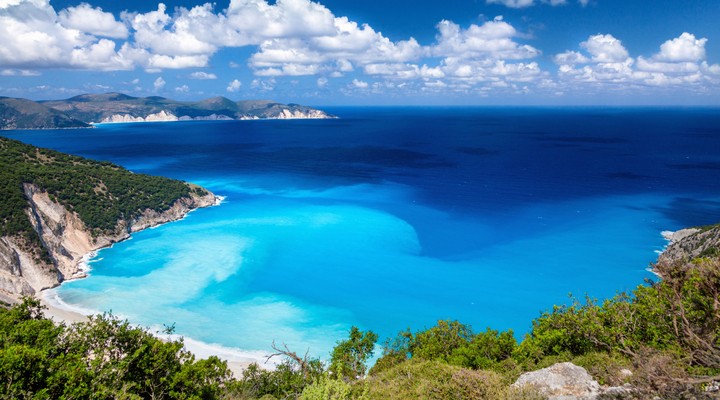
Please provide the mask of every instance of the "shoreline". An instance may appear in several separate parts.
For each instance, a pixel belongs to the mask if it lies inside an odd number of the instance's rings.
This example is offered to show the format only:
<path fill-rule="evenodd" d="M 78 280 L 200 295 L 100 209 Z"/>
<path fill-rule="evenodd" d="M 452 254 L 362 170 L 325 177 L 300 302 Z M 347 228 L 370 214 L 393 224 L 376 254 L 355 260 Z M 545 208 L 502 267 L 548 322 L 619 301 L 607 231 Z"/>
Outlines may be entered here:
<path fill-rule="evenodd" d="M 89 316 L 102 314 L 102 311 L 84 309 L 65 303 L 56 292 L 58 288 L 67 282 L 88 278 L 92 269 L 89 263 L 93 258 L 97 257 L 101 250 L 112 248 L 117 242 L 102 248 L 90 251 L 81 258 L 78 272 L 64 280 L 60 285 L 37 292 L 36 297 L 45 308 L 43 312 L 44 316 L 58 324 L 70 325 L 89 321 Z M 169 335 L 159 334 L 160 330 L 154 331 L 138 325 L 132 325 L 146 330 L 162 340 L 175 340 L 182 339 L 184 343 L 184 348 L 192 353 L 199 359 L 205 359 L 211 356 L 215 356 L 227 362 L 229 369 L 235 377 L 241 377 L 244 370 L 253 363 L 257 363 L 263 369 L 274 369 L 276 362 L 266 362 L 267 353 L 259 351 L 255 352 L 226 347 L 216 344 L 207 343 L 180 335 Z M 198 208 L 189 211 L 181 218 L 146 228 L 151 229 L 174 222 L 181 221 Z M 215 201 L 211 207 L 220 206 L 227 196 L 215 195 Z M 132 240 L 132 235 L 123 241 Z"/>

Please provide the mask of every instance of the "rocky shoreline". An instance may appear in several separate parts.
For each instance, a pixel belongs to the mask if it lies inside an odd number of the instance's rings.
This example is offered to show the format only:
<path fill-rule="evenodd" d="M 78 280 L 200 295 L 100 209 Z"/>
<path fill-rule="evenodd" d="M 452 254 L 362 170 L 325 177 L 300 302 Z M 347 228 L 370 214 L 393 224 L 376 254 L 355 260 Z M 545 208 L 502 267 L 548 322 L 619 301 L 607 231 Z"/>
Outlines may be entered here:
<path fill-rule="evenodd" d="M 190 211 L 216 204 L 218 198 L 209 192 L 202 196 L 194 193 L 179 199 L 168 209 L 164 211 L 145 210 L 140 216 L 131 220 L 120 220 L 113 234 L 106 234 L 94 237 L 76 213 L 70 212 L 62 205 L 52 200 L 48 194 L 35 185 L 25 184 L 24 188 L 29 207 L 27 213 L 33 227 L 38 234 L 43 247 L 49 255 L 50 260 L 38 259 L 20 238 L 4 236 L 0 238 L 0 291 L 4 298 L 17 300 L 21 296 L 34 295 L 45 289 L 56 287 L 66 280 L 86 277 L 85 272 L 82 267 L 84 258 L 90 253 L 127 239 L 132 233 L 165 223 L 181 219 Z"/>
<path fill-rule="evenodd" d="M 686 261 L 715 252 L 720 248 L 720 225 L 715 225 L 702 228 L 690 228 L 679 230 L 675 232 L 663 232 L 663 236 L 670 242 L 658 258 L 658 262 L 667 262 Z"/>

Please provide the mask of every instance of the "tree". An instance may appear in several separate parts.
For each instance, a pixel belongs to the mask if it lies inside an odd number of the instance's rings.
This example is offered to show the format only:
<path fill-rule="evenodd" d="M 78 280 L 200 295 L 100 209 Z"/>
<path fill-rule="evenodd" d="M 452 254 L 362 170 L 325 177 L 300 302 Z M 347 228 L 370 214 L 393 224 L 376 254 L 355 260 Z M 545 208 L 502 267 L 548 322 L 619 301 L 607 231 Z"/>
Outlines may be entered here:
<path fill-rule="evenodd" d="M 378 335 L 371 331 L 362 332 L 357 327 L 353 326 L 349 332 L 349 338 L 338 342 L 331 354 L 331 360 L 330 371 L 337 379 L 354 380 L 364 376 L 366 371 L 366 363 L 373 354 L 375 345 L 378 339 Z"/>

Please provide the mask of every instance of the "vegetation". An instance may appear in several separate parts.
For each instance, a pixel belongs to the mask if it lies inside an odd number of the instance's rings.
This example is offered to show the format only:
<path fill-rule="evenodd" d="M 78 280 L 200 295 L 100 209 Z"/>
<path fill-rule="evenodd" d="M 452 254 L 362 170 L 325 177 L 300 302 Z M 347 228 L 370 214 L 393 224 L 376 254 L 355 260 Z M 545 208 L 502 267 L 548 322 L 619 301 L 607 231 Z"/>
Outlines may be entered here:
<path fill-rule="evenodd" d="M 127 323 L 108 315 L 94 317 L 88 322 L 70 326 L 58 325 L 42 317 L 42 311 L 38 300 L 26 299 L 23 303 L 10 309 L 0 309 L 0 399 L 211 399 L 220 398 L 231 378 L 226 363 L 214 357 L 204 360 L 196 360 L 192 354 L 184 350 L 182 341 L 162 341 L 141 329 L 131 327 Z"/>
<path fill-rule="evenodd" d="M 133 173 L 108 162 L 98 162 L 50 150 L 37 148 L 14 140 L 0 138 L 0 236 L 24 236 L 31 243 L 39 244 L 39 240 L 29 221 L 27 213 L 28 205 L 24 184 L 32 184 L 49 193 L 52 199 L 57 201 L 69 210 L 76 212 L 84 223 L 97 234 L 115 231 L 120 220 L 131 220 L 137 217 L 146 209 L 161 211 L 168 209 L 179 198 L 187 196 L 193 191 L 204 190 L 190 187 L 184 182 L 165 178 Z"/>
<path fill-rule="evenodd" d="M 83 122 L 44 105 L 30 100 L 4 97 L 0 97 L 0 129 L 46 129 L 69 128 L 80 128 L 89 127 L 89 125 Z"/>
<path fill-rule="evenodd" d="M 601 303 L 588 299 L 552 309 L 533 321 L 532 331 L 518 344 L 512 332 L 488 329 L 478 333 L 458 321 L 438 321 L 438 325 L 416 332 L 404 331 L 385 342 L 382 355 L 366 376 L 364 366 L 373 353 L 378 335 L 353 327 L 331 352 L 329 366 L 316 358 L 302 357 L 285 346 L 273 345 L 274 355 L 283 359 L 273 371 L 253 364 L 235 379 L 230 376 L 226 363 L 215 358 L 197 360 L 177 341 L 164 342 L 109 315 L 94 317 L 87 323 L 57 326 L 42 317 L 37 301 L 30 299 L 10 309 L 0 311 L 0 383 L 0 398 L 69 399 L 121 398 L 128 399 L 414 399 L 541 399 L 532 389 L 510 387 L 520 374 L 567 360 L 584 367 L 604 385 L 632 384 L 635 390 L 632 398 L 714 398 L 704 390 L 707 384 L 720 380 L 720 258 L 702 258 L 687 262 L 661 262 L 654 267 L 665 279 L 638 287 L 632 294 L 620 294 Z"/>

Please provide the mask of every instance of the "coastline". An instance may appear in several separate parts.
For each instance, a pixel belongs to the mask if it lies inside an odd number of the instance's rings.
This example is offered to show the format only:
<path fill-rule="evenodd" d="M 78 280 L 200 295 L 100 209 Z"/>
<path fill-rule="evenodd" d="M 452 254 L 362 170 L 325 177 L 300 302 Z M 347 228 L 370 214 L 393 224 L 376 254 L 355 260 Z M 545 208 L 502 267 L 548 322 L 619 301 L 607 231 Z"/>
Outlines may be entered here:
<path fill-rule="evenodd" d="M 113 247 L 115 242 L 105 247 L 91 251 L 84 255 L 79 265 L 80 273 L 70 276 L 59 285 L 55 287 L 44 289 L 37 293 L 37 298 L 45 308 L 43 312 L 44 316 L 58 324 L 70 325 L 89 321 L 89 316 L 102 314 L 101 311 L 80 308 L 66 303 L 57 295 L 57 290 L 63 283 L 88 278 L 92 269 L 88 263 L 97 256 L 99 251 Z M 266 363 L 267 354 L 260 352 L 243 351 L 214 344 L 210 344 L 179 335 L 166 335 L 154 333 L 159 338 L 165 340 L 172 340 L 183 339 L 185 349 L 191 352 L 199 359 L 205 359 L 211 356 L 215 356 L 227 362 L 228 367 L 235 377 L 241 377 L 244 370 L 253 363 L 257 363 L 261 368 L 274 369 L 275 363 L 271 361 Z M 151 229 L 174 222 L 181 221 L 198 208 L 187 211 L 182 218 L 149 227 L 144 229 Z M 219 206 L 227 197 L 215 195 L 215 202 L 210 207 Z M 18 302 L 13 299 L 4 297 L 0 299 L 9 303 Z M 132 235 L 122 241 L 132 240 Z"/>

